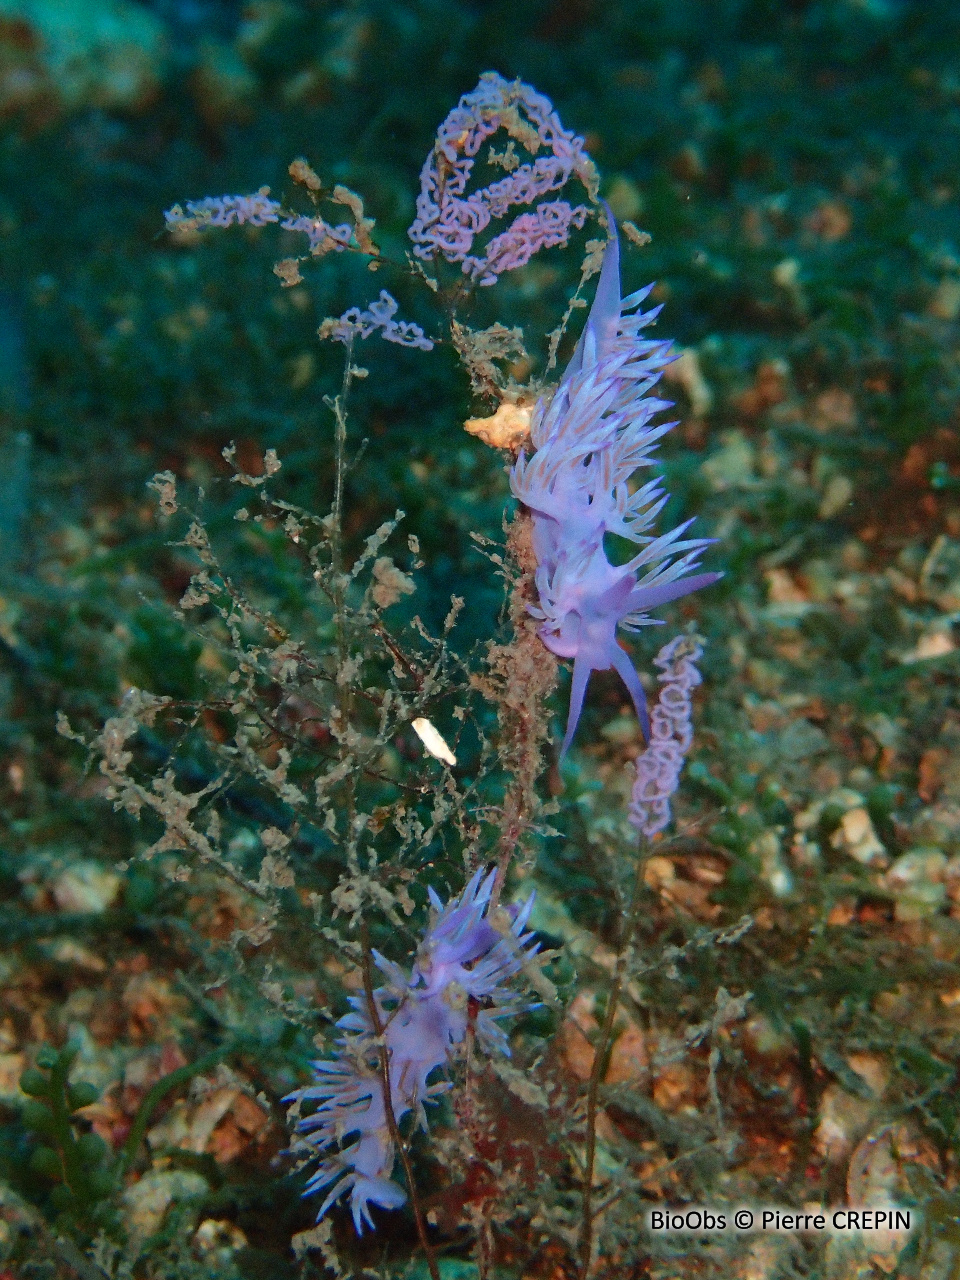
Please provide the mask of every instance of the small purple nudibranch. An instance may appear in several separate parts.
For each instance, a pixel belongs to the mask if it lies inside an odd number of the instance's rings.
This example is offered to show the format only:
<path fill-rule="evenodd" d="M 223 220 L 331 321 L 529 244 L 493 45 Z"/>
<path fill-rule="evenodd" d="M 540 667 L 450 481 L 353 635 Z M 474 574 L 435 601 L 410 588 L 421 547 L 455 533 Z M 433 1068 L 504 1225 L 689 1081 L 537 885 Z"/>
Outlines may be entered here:
<path fill-rule="evenodd" d="M 537 1007 L 519 996 L 512 982 L 540 949 L 534 935 L 526 926 L 535 901 L 532 893 L 520 907 L 507 907 L 498 920 L 490 904 L 497 873 L 477 871 L 459 897 L 444 904 L 431 886 L 427 888 L 433 914 L 409 978 L 401 968 L 374 951 L 374 960 L 388 982 L 373 993 L 389 1062 L 390 1101 L 396 1122 L 412 1111 L 419 1125 L 427 1129 L 425 1104 L 450 1087 L 446 1080 L 430 1078 L 447 1066 L 472 1027 L 478 1045 L 489 1053 L 510 1055 L 509 1043 L 499 1021 Z M 316 1111 L 298 1121 L 298 1152 L 322 1159 L 306 1186 L 305 1195 L 327 1190 L 317 1221 L 348 1190 L 357 1234 L 373 1224 L 370 1205 L 396 1209 L 407 1197 L 391 1176 L 395 1155 L 379 1063 L 379 1045 L 365 996 L 352 996 L 351 1011 L 336 1024 L 345 1032 L 330 1058 L 313 1062 L 315 1082 L 288 1095 L 285 1102 L 317 1102 Z"/>
<path fill-rule="evenodd" d="M 650 426 L 653 417 L 671 404 L 648 394 L 674 357 L 670 341 L 643 340 L 639 333 L 655 320 L 661 308 L 639 311 L 653 285 L 621 299 L 619 245 L 614 218 L 606 209 L 610 231 L 595 299 L 576 350 L 552 398 L 539 402 L 531 424 L 533 456 L 521 453 L 510 475 L 513 494 L 531 511 L 539 604 L 529 611 L 542 621 L 538 632 L 547 649 L 574 662 L 569 711 L 561 758 L 568 750 L 577 726 L 590 673 L 614 668 L 629 689 L 646 741 L 651 738 L 645 697 L 635 668 L 617 640 L 617 627 L 632 630 L 658 622 L 648 611 L 717 581 L 721 573 L 693 573 L 702 551 L 713 539 L 683 539 L 691 520 L 658 537 L 647 533 L 669 496 L 656 476 L 631 493 L 628 482 L 636 468 L 652 466 L 654 445 L 676 422 Z M 621 566 L 610 563 L 604 543 L 606 534 L 615 534 L 638 545 L 638 553 Z"/>

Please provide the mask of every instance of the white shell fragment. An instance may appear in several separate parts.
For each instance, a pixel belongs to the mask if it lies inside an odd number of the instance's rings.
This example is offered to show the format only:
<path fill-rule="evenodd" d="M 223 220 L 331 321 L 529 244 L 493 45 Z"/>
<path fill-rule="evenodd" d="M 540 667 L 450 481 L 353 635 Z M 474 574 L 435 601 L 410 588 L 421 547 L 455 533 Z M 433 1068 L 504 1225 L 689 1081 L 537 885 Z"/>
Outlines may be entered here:
<path fill-rule="evenodd" d="M 450 766 L 455 766 L 457 762 L 455 756 L 444 739 L 429 719 L 421 717 L 412 720 L 412 727 L 420 739 L 427 753 Z"/>

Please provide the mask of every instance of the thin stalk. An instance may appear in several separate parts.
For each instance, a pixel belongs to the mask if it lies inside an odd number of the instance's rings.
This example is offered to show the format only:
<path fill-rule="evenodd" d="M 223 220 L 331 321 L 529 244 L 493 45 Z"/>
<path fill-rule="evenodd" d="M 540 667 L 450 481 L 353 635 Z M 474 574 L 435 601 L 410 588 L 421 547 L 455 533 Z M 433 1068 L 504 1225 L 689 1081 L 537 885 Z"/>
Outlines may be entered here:
<path fill-rule="evenodd" d="M 501 832 L 497 850 L 497 869 L 491 897 L 491 909 L 498 906 L 512 860 L 540 808 L 535 786 L 544 768 L 543 745 L 550 731 L 547 701 L 556 686 L 558 663 L 537 634 L 537 625 L 527 607 L 536 601 L 535 575 L 537 564 L 532 541 L 532 518 L 522 507 L 507 530 L 506 554 L 516 571 L 507 609 L 513 633 L 509 644 L 491 646 L 488 652 L 488 695 L 496 702 L 500 731 L 499 749 L 502 766 L 511 776 L 501 814 Z"/>
<path fill-rule="evenodd" d="M 496 873 L 490 900 L 490 911 L 498 907 L 510 865 L 525 827 L 521 817 L 519 787 L 512 789 L 504 809 L 504 823 L 499 844 Z"/>
<path fill-rule="evenodd" d="M 233 1040 L 227 1044 L 200 1057 L 193 1062 L 171 1071 L 152 1086 L 142 1100 L 120 1154 L 121 1167 L 127 1170 L 134 1162 L 155 1109 L 167 1094 L 220 1063 L 241 1047 L 241 1042 Z"/>
<path fill-rule="evenodd" d="M 468 1002 L 468 1016 L 465 1043 L 465 1080 L 460 1113 L 465 1123 L 474 1151 L 474 1159 L 488 1164 L 481 1152 L 482 1133 L 478 1124 L 476 1105 L 476 1078 L 474 1068 L 474 1051 L 476 1036 L 476 1024 L 480 1006 L 472 996 Z M 483 1206 L 482 1219 L 477 1236 L 477 1254 L 478 1280 L 493 1280 L 494 1273 L 493 1262 L 492 1232 L 490 1222 L 491 1204 L 488 1199 Z"/>
<path fill-rule="evenodd" d="M 353 339 L 351 335 L 347 342 L 347 351 L 340 393 L 333 401 L 328 401 L 335 417 L 335 482 L 332 512 L 333 519 L 330 534 L 333 569 L 338 576 L 334 583 L 335 592 L 342 592 L 342 583 L 338 580 L 343 571 L 342 524 L 344 485 L 346 470 L 346 402 L 352 382 L 352 359 Z"/>
<path fill-rule="evenodd" d="M 606 1073 L 612 1046 L 613 1029 L 637 923 L 644 885 L 643 874 L 644 860 L 638 853 L 634 882 L 620 948 L 612 978 L 605 1017 L 596 1047 L 587 1093 L 587 1123 L 581 1228 L 579 1244 L 580 1264 L 578 1280 L 588 1280 L 592 1261 L 595 1215 L 593 1205 L 593 1184 L 596 1156 L 596 1128 L 600 1086 Z"/>
<path fill-rule="evenodd" d="M 333 575 L 332 588 L 335 618 L 338 661 L 341 667 L 347 661 L 349 644 L 343 613 L 345 597 L 343 531 L 343 514 L 344 494 L 347 465 L 346 450 L 347 432 L 346 404 L 352 382 L 353 370 L 352 359 L 353 339 L 351 335 L 347 342 L 346 360 L 340 393 L 336 398 L 327 401 L 334 415 L 335 425 L 335 478 L 330 531 L 331 559 Z"/>
<path fill-rule="evenodd" d="M 330 534 L 332 579 L 331 591 L 334 610 L 337 662 L 336 675 L 337 705 L 339 721 L 339 757 L 342 763 L 352 753 L 345 739 L 352 716 L 353 698 L 350 683 L 342 678 L 349 656 L 349 638 L 346 620 L 346 584 L 343 537 L 343 513 L 345 482 L 347 471 L 347 427 L 346 406 L 353 379 L 352 351 L 354 338 L 352 333 L 347 337 L 345 366 L 339 396 L 327 402 L 335 417 L 335 477 Z M 352 771 L 347 787 L 347 829 L 348 857 L 352 846 L 353 821 L 355 814 L 355 779 Z"/>
<path fill-rule="evenodd" d="M 401 1138 L 393 1104 L 389 1070 L 389 1056 L 384 1037 L 384 1028 L 374 996 L 371 949 L 368 932 L 365 925 L 362 930 L 362 971 L 365 997 L 378 1048 L 379 1068 L 384 1100 L 384 1108 L 391 1139 L 400 1157 L 408 1186 L 418 1237 L 426 1258 L 431 1280 L 441 1280 L 433 1248 L 428 1238 L 424 1216 L 416 1185 L 411 1161 Z"/>

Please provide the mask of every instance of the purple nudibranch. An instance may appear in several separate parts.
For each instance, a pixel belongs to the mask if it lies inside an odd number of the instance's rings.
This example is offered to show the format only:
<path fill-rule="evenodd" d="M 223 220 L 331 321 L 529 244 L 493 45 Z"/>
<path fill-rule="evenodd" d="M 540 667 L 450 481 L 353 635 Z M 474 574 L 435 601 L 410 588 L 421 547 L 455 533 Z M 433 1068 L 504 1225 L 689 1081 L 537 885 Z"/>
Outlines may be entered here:
<path fill-rule="evenodd" d="M 683 539 L 692 519 L 657 537 L 647 533 L 670 496 L 656 476 L 631 493 L 628 483 L 636 468 L 653 466 L 653 447 L 677 422 L 650 425 L 654 416 L 672 404 L 649 394 L 674 355 L 670 340 L 652 341 L 639 336 L 656 318 L 661 308 L 639 311 L 652 285 L 621 299 L 618 238 L 613 214 L 607 209 L 609 234 L 596 295 L 578 345 L 552 398 L 539 401 L 531 422 L 532 456 L 521 453 L 510 475 L 513 494 L 531 511 L 539 604 L 529 609 L 541 622 L 538 633 L 548 650 L 574 661 L 568 720 L 560 758 L 572 743 L 591 672 L 616 669 L 630 693 L 646 740 L 651 740 L 646 701 L 636 670 L 617 640 L 617 627 L 632 630 L 659 622 L 649 611 L 719 580 L 719 572 L 695 573 L 701 552 L 715 539 Z M 603 542 L 608 533 L 636 543 L 638 552 L 623 565 L 611 564 Z"/>
<path fill-rule="evenodd" d="M 388 1059 L 391 1106 L 397 1123 L 410 1111 L 423 1129 L 427 1129 L 426 1104 L 451 1086 L 433 1073 L 447 1067 L 472 1026 L 478 1048 L 510 1057 L 510 1046 L 500 1021 L 538 1007 L 518 994 L 513 981 L 539 952 L 539 944 L 527 924 L 535 901 L 532 893 L 522 905 L 505 907 L 499 914 L 490 906 L 497 872 L 478 870 L 460 895 L 444 903 L 430 885 L 431 918 L 410 975 L 375 951 L 373 960 L 388 982 L 373 993 Z M 379 1046 L 365 995 L 350 996 L 351 1011 L 336 1023 L 344 1032 L 330 1058 L 314 1061 L 314 1083 L 291 1093 L 284 1102 L 317 1102 L 316 1111 L 297 1122 L 298 1152 L 321 1158 L 303 1193 L 326 1192 L 317 1220 L 348 1190 L 356 1232 L 374 1225 L 369 1206 L 393 1209 L 405 1203 L 406 1192 L 391 1178 L 395 1157 L 379 1063 Z"/>

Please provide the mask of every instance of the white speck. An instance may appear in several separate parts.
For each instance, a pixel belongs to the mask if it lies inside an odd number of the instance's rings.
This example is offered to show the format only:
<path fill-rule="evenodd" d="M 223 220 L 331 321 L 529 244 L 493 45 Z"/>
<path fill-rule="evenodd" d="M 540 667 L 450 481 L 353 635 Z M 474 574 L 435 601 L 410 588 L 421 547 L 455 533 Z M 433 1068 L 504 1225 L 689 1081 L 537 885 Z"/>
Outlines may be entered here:
<path fill-rule="evenodd" d="M 456 758 L 444 739 L 432 723 L 426 718 L 420 717 L 412 720 L 412 727 L 422 742 L 427 753 L 437 759 L 451 766 L 456 766 Z"/>

